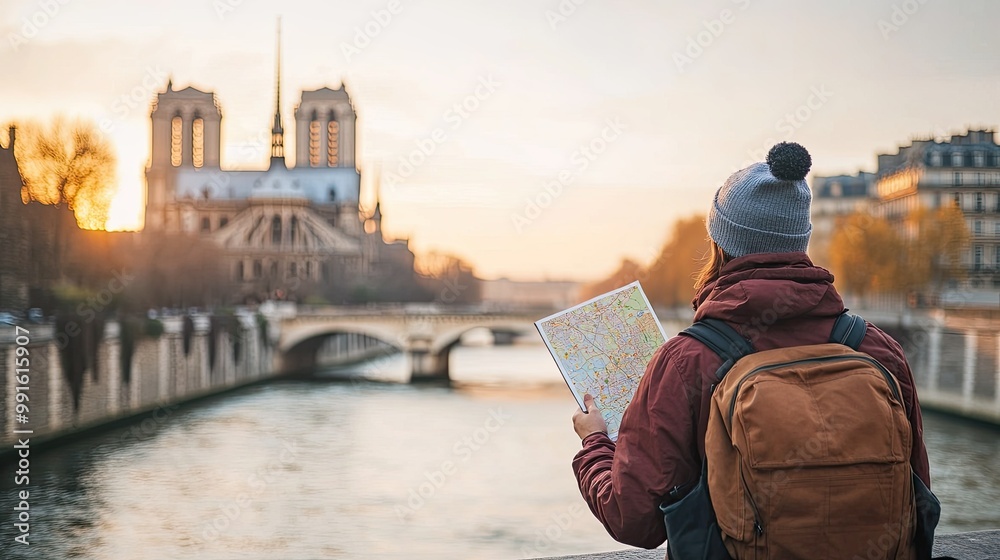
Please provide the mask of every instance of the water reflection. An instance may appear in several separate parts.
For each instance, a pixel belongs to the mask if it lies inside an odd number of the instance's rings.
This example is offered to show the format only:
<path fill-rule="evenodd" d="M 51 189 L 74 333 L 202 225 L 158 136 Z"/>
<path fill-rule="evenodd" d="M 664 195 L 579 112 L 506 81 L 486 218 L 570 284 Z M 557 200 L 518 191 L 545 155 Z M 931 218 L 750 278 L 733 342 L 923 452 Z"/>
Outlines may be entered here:
<path fill-rule="evenodd" d="M 12 545 L 12 526 L 3 525 L 2 558 L 203 558 L 509 558 L 566 554 L 624 548 L 610 539 L 582 503 L 568 463 L 579 445 L 568 420 L 575 405 L 544 349 L 518 346 L 501 348 L 459 348 L 452 355 L 455 388 L 361 383 L 299 382 L 257 387 L 204 404 L 170 411 L 157 422 L 143 422 L 32 457 L 32 555 Z M 1000 475 L 996 468 L 1000 442 L 998 430 L 928 414 L 925 435 L 930 451 L 935 490 L 944 504 L 942 532 L 996 528 L 1000 522 Z M 363 367 L 387 379 L 403 376 L 403 359 L 391 358 Z M 8 504 L 14 495 L 7 476 L 3 488 Z"/>

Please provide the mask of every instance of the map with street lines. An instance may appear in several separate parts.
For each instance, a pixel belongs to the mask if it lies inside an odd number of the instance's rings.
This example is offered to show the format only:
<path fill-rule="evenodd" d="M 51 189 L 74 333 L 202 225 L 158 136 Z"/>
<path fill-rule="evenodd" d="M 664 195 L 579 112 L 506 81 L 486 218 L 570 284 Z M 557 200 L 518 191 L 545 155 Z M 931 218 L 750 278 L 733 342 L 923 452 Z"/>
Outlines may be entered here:
<path fill-rule="evenodd" d="M 592 395 L 608 426 L 608 434 L 612 440 L 616 440 L 624 411 L 632 399 L 646 367 L 657 349 L 665 342 L 666 336 L 638 282 L 633 283 L 538 321 L 535 324 L 581 409 L 585 410 L 582 397 L 587 393 Z"/>

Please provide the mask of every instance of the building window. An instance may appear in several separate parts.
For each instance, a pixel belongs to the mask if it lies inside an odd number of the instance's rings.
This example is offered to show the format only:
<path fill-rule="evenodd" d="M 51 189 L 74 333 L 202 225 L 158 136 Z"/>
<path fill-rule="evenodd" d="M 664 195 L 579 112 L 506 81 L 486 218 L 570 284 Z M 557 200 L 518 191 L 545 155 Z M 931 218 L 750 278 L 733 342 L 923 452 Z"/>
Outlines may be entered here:
<path fill-rule="evenodd" d="M 201 231 L 204 232 L 210 232 L 211 230 L 211 222 L 210 218 L 206 217 L 203 217 L 201 221 Z"/>
<path fill-rule="evenodd" d="M 974 159 L 974 167 L 985 167 L 985 154 L 982 152 L 975 152 L 973 157 Z"/>
<path fill-rule="evenodd" d="M 331 119 L 329 123 L 327 132 L 328 138 L 327 165 L 330 167 L 337 167 L 339 162 L 339 123 L 335 120 L 332 111 L 331 113 Z"/>
<path fill-rule="evenodd" d="M 228 223 L 229 222 L 228 217 L 224 216 L 220 218 L 219 223 L 219 228 L 221 228 L 225 227 Z"/>
<path fill-rule="evenodd" d="M 984 173 L 978 172 L 976 174 L 975 172 L 976 184 L 979 185 L 985 185 L 986 183 L 986 177 Z"/>
<path fill-rule="evenodd" d="M 953 184 L 956 185 L 961 185 L 963 184 L 963 180 L 962 173 L 960 172 L 955 172 L 953 175 Z"/>
<path fill-rule="evenodd" d="M 280 216 L 275 215 L 272 220 L 272 245 L 280 245 L 282 238 L 282 225 Z"/>
<path fill-rule="evenodd" d="M 995 258 L 994 263 L 995 267 L 993 268 L 1000 268 L 1000 245 L 996 245 L 998 246 L 995 246 Z"/>
<path fill-rule="evenodd" d="M 276 262 L 272 262 L 270 266 L 270 274 L 271 278 L 277 278 L 278 276 L 278 263 Z"/>
<path fill-rule="evenodd" d="M 238 260 L 236 268 L 236 278 L 241 281 L 245 279 L 245 275 L 244 262 Z"/>
<path fill-rule="evenodd" d="M 335 202 L 337 197 L 336 193 L 336 189 L 331 187 L 328 191 L 328 198 L 330 203 Z"/>
<path fill-rule="evenodd" d="M 289 276 L 292 277 L 296 277 L 298 274 L 298 269 L 297 264 L 296 262 L 292 262 L 290 263 L 289 264 Z"/>
<path fill-rule="evenodd" d="M 309 124 L 309 164 L 311 167 L 315 167 L 319 166 L 320 160 L 320 134 L 321 124 L 317 119 L 314 111 L 313 118 Z"/>
<path fill-rule="evenodd" d="M 975 220 L 973 230 L 975 235 L 980 237 L 983 233 L 983 221 L 981 220 Z"/>
<path fill-rule="evenodd" d="M 930 166 L 940 167 L 942 164 L 942 155 L 940 151 L 935 151 L 930 154 Z"/>
<path fill-rule="evenodd" d="M 973 269 L 977 271 L 982 270 L 983 260 L 983 245 L 976 245 L 974 249 Z"/>
<path fill-rule="evenodd" d="M 254 278 L 260 278 L 262 275 L 262 264 L 260 260 L 254 260 L 253 263 L 253 274 Z"/>
<path fill-rule="evenodd" d="M 171 121 L 170 159 L 171 165 L 177 167 L 181 165 L 182 161 L 183 131 L 183 119 L 179 116 L 175 116 Z"/>
<path fill-rule="evenodd" d="M 330 277 L 330 272 L 329 265 L 326 261 L 321 264 L 321 277 L 323 281 L 329 281 Z"/>
<path fill-rule="evenodd" d="M 953 167 L 961 167 L 963 164 L 963 156 L 961 152 L 953 152 L 951 158 L 951 163 Z"/>
<path fill-rule="evenodd" d="M 289 233 L 290 237 L 290 242 L 293 247 L 295 245 L 298 228 L 298 222 L 297 217 L 293 215 L 290 221 L 290 229 Z"/>
<path fill-rule="evenodd" d="M 984 193 L 978 191 L 975 195 L 975 212 L 982 212 L 985 210 L 984 205 Z"/>
<path fill-rule="evenodd" d="M 192 123 L 192 162 L 195 168 L 201 168 L 204 164 L 204 122 L 202 118 L 196 117 Z"/>
<path fill-rule="evenodd" d="M 311 279 L 312 275 L 312 270 L 311 261 L 307 261 L 305 265 L 305 276 L 307 279 Z M 998 246 L 998 249 L 1000 249 L 1000 246 Z"/>
<path fill-rule="evenodd" d="M 954 204 L 956 208 L 962 209 L 962 194 L 958 192 L 957 192 L 955 193 L 954 194 Z"/>

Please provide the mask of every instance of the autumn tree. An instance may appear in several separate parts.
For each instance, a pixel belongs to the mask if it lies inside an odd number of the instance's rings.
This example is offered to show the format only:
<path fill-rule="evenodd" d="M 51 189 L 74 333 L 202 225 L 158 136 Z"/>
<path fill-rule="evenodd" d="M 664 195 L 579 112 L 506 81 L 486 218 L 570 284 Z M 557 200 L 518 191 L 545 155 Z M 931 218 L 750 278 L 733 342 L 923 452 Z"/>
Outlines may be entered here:
<path fill-rule="evenodd" d="M 664 245 L 657 258 L 649 267 L 643 283 L 648 297 L 653 303 L 673 307 L 688 306 L 694 295 L 694 281 L 696 273 L 700 269 L 709 249 L 709 244 L 704 215 L 696 215 L 675 222 L 668 240 Z"/>
<path fill-rule="evenodd" d="M 830 242 L 829 253 L 830 263 L 838 283 L 845 291 L 862 296 L 875 293 L 899 293 L 905 290 L 908 283 L 906 276 L 906 244 L 901 234 L 888 222 L 864 211 L 859 211 L 839 218 Z"/>
<path fill-rule="evenodd" d="M 962 211 L 954 206 L 947 206 L 932 210 L 920 208 L 908 217 L 908 229 L 911 234 L 912 242 L 909 253 L 910 258 L 909 270 L 918 285 L 917 289 L 924 286 L 928 287 L 934 292 L 939 292 L 949 281 L 963 278 L 965 271 L 961 263 L 961 257 L 970 242 L 970 234 Z"/>
<path fill-rule="evenodd" d="M 961 256 L 970 238 L 961 209 L 945 207 L 934 210 L 919 208 L 895 223 L 861 210 L 840 218 L 830 242 L 830 262 L 839 284 L 847 291 L 862 296 L 870 294 L 904 294 L 924 290 L 938 291 L 949 281 L 962 276 Z"/>
<path fill-rule="evenodd" d="M 645 275 L 645 269 L 641 264 L 629 259 L 623 259 L 618 268 L 609 276 L 601 280 L 585 285 L 581 290 L 581 299 L 587 300 L 628 284 L 637 280 L 642 280 Z"/>
<path fill-rule="evenodd" d="M 73 211 L 80 227 L 86 229 L 104 229 L 115 190 L 115 158 L 112 146 L 101 134 L 94 124 L 86 121 L 57 117 L 46 127 L 37 123 L 30 123 L 22 127 L 17 144 L 17 157 L 25 182 L 25 199 L 58 206 L 64 205 Z"/>
<path fill-rule="evenodd" d="M 687 306 L 694 296 L 694 279 L 708 251 L 709 244 L 704 215 L 694 215 L 674 223 L 667 240 L 652 263 L 643 265 L 630 259 L 624 259 L 617 270 L 605 279 L 585 286 L 582 291 L 582 299 L 588 299 L 635 281 L 640 281 L 647 296 L 652 304 L 672 307 Z"/>

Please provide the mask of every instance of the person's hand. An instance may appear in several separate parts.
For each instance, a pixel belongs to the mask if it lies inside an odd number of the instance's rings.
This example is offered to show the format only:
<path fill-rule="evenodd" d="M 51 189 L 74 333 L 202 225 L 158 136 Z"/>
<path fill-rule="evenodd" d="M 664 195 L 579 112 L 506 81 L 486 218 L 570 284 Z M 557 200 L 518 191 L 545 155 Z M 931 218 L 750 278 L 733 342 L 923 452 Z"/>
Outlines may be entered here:
<path fill-rule="evenodd" d="M 607 425 L 595 403 L 593 397 L 589 394 L 584 394 L 584 404 L 587 409 L 586 413 L 578 408 L 573 416 L 574 429 L 581 439 L 581 440 L 594 433 L 602 432 L 607 434 Z"/>

